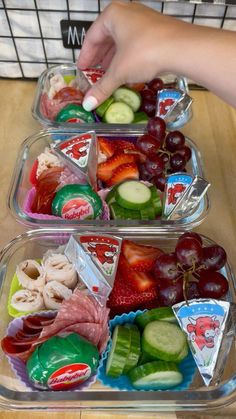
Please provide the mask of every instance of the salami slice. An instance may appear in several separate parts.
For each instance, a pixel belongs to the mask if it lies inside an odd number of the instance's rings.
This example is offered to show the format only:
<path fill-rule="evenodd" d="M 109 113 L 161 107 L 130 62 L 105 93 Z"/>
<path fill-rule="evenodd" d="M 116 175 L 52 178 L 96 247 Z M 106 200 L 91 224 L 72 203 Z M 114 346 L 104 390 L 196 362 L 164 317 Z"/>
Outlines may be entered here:
<path fill-rule="evenodd" d="M 59 335 L 62 336 L 69 333 L 76 333 L 83 337 L 92 343 L 97 346 L 100 339 L 102 328 L 103 327 L 99 324 L 95 323 L 78 323 L 80 324 L 71 325 L 60 331 Z"/>

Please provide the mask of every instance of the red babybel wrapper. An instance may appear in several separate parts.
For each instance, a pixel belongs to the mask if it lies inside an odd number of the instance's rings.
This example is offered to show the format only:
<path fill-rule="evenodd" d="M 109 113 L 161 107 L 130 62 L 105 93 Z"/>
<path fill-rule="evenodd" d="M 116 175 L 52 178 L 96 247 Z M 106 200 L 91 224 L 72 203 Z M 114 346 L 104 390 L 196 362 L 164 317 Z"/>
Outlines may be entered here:
<path fill-rule="evenodd" d="M 94 131 L 90 131 L 85 133 L 78 135 L 72 137 L 67 140 L 61 142 L 53 148 L 54 150 L 71 170 L 76 174 L 77 173 L 83 174 L 85 181 L 91 185 L 96 192 L 97 188 L 97 180 L 96 176 L 97 170 L 97 139 L 96 135 Z"/>

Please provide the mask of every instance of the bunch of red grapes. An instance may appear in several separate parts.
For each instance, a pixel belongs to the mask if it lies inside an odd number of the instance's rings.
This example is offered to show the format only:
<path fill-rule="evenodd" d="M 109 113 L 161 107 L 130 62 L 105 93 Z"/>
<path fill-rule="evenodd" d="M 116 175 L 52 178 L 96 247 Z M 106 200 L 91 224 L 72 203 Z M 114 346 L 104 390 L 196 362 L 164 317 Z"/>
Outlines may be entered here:
<path fill-rule="evenodd" d="M 180 236 L 177 242 L 174 253 L 164 253 L 155 261 L 154 274 L 158 284 L 158 295 L 159 303 L 164 306 L 171 306 L 181 301 L 196 298 L 212 298 L 219 299 L 227 293 L 228 289 L 228 281 L 219 271 L 225 265 L 227 257 L 224 249 L 218 245 L 203 246 L 202 239 L 197 233 L 187 232 Z"/>
<path fill-rule="evenodd" d="M 150 181 L 152 183 L 156 185 L 159 190 L 164 191 L 166 178 L 166 174 L 186 171 L 185 167 L 191 156 L 191 150 L 185 143 L 185 137 L 179 130 L 172 131 L 166 134 L 166 125 L 164 120 L 159 117 L 150 118 L 147 125 L 147 133 L 137 138 L 136 147 L 146 156 L 146 160 L 142 163 L 140 165 L 139 169 L 142 180 Z"/>

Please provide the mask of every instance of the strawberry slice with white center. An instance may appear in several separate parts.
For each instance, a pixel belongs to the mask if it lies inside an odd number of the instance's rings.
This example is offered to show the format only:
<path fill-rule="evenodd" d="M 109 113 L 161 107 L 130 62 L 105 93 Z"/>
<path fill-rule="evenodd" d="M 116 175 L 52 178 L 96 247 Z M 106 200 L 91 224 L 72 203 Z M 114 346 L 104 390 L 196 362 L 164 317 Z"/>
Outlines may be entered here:
<path fill-rule="evenodd" d="M 115 154 L 111 157 L 105 162 L 99 164 L 98 166 L 97 175 L 98 179 L 105 182 L 109 180 L 112 176 L 114 171 L 120 166 L 127 163 L 131 163 L 135 162 L 136 158 L 135 156 L 131 155 L 127 155 L 123 153 L 117 153 L 119 154 Z"/>
<path fill-rule="evenodd" d="M 119 263 L 118 267 L 119 271 L 122 276 L 129 284 L 133 289 L 135 291 L 139 293 L 145 292 L 155 287 L 157 287 L 157 283 L 153 276 L 152 276 L 150 272 L 138 272 L 132 269 L 126 259 L 123 255 L 120 255 Z"/>
<path fill-rule="evenodd" d="M 149 246 L 140 245 L 128 240 L 123 240 L 122 247 L 122 252 L 127 261 L 132 269 L 139 272 L 147 272 L 152 270 L 154 266 L 155 262 L 158 257 L 164 253 L 163 251 L 158 248 L 153 247 Z"/>
<path fill-rule="evenodd" d="M 116 169 L 113 171 L 112 176 L 107 182 L 107 186 L 112 186 L 128 179 L 133 179 L 138 180 L 139 178 L 139 171 L 137 166 L 136 163 L 132 162 L 130 163 L 125 163 L 121 165 Z M 134 158 L 132 154 L 128 156 Z"/>

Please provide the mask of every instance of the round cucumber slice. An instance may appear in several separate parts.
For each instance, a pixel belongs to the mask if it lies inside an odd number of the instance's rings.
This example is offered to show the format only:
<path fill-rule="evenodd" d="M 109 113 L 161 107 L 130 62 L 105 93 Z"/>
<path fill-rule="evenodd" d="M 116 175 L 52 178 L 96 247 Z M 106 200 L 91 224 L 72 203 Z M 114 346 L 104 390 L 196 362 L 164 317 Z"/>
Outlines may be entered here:
<path fill-rule="evenodd" d="M 115 202 L 115 195 L 117 187 L 118 186 L 114 186 L 109 192 L 106 197 L 105 200 L 108 205 L 109 205 Z"/>
<path fill-rule="evenodd" d="M 131 210 L 126 209 L 122 207 L 115 202 L 111 203 L 109 209 L 110 207 L 111 218 L 114 219 L 133 220 L 137 220 L 141 218 L 140 216 L 140 212 L 139 211 Z"/>
<path fill-rule="evenodd" d="M 137 365 L 138 363 L 141 351 L 140 333 L 136 325 L 130 324 L 126 324 L 125 327 L 126 327 L 130 330 L 131 336 L 131 341 L 129 354 L 126 360 L 125 366 L 123 372 L 125 374 Z"/>
<path fill-rule="evenodd" d="M 158 359 L 166 361 L 176 361 L 178 358 L 186 343 L 186 336 L 177 325 L 168 322 L 162 321 L 152 321 L 145 326 L 142 338 L 142 350 L 148 354 Z"/>
<path fill-rule="evenodd" d="M 177 357 L 176 362 L 178 362 L 178 363 L 183 361 L 188 355 L 189 350 L 187 342 L 186 343 L 182 350 L 178 356 L 178 359 Z"/>
<path fill-rule="evenodd" d="M 148 117 L 146 113 L 142 112 L 136 112 L 134 115 L 134 119 L 133 123 L 138 124 L 147 124 L 149 118 Z"/>
<path fill-rule="evenodd" d="M 146 207 L 151 204 L 151 192 L 149 188 L 141 182 L 133 180 L 129 180 L 131 181 L 126 181 L 119 185 L 116 191 L 115 199 L 118 204 L 124 208 L 136 210 L 140 210 Z"/>
<path fill-rule="evenodd" d="M 104 122 L 109 123 L 117 123 L 128 124 L 133 122 L 134 116 L 133 109 L 132 111 L 131 107 L 126 104 L 122 102 L 113 102 L 109 107 L 105 113 L 103 119 L 104 117 Z"/>
<path fill-rule="evenodd" d="M 140 210 L 141 218 L 143 220 L 154 220 L 155 218 L 155 211 L 153 207 L 151 206 L 147 207 L 146 207 Z"/>
<path fill-rule="evenodd" d="M 156 216 L 161 215 L 162 213 L 162 200 L 161 202 L 160 194 L 158 193 L 157 189 L 154 185 L 150 187 L 151 195 L 152 205 L 154 209 L 155 215 Z"/>
<path fill-rule="evenodd" d="M 161 308 L 157 308 L 149 310 L 141 314 L 136 316 L 135 321 L 136 324 L 142 329 L 144 329 L 147 324 L 153 321 L 158 320 L 166 321 L 176 323 L 176 318 L 174 314 L 172 309 L 169 307 L 159 307 Z"/>
<path fill-rule="evenodd" d="M 176 365 L 172 362 L 158 361 L 154 361 L 136 367 L 128 373 L 130 379 L 134 387 L 138 389 L 158 389 L 162 390 L 170 388 L 175 386 L 179 384 L 183 381 L 183 376 Z"/>
<path fill-rule="evenodd" d="M 141 96 L 138 92 L 126 87 L 121 87 L 117 89 L 113 94 L 114 97 L 117 102 L 122 102 L 130 106 L 133 111 L 134 112 L 138 111 L 141 105 Z"/>
<path fill-rule="evenodd" d="M 106 375 L 113 377 L 117 377 L 121 375 L 123 371 L 128 356 L 130 351 L 131 337 L 130 329 L 123 326 L 117 325 L 114 330 L 112 338 L 112 345 L 110 353 L 109 353 L 106 365 Z"/>
<path fill-rule="evenodd" d="M 114 98 L 115 97 L 111 96 L 98 106 L 95 110 L 97 115 L 102 118 L 107 110 L 108 110 L 109 106 L 114 102 Z"/>

